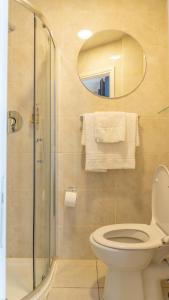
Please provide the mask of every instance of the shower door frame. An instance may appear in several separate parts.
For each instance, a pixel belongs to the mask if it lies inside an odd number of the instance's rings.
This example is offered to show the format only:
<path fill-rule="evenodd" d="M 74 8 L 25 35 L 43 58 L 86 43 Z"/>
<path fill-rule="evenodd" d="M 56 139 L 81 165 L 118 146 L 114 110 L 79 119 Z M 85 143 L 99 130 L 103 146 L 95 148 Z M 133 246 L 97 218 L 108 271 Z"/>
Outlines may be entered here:
<path fill-rule="evenodd" d="M 42 26 L 46 29 L 49 35 L 50 39 L 50 103 L 52 103 L 52 95 L 51 90 L 52 86 L 51 79 L 51 45 L 53 45 L 54 51 L 56 54 L 56 48 L 52 32 L 50 30 L 44 17 L 29 1 L 25 0 L 14 0 L 21 4 L 32 12 L 34 20 L 34 59 L 33 57 L 34 65 L 34 88 L 33 86 L 34 91 L 33 102 L 34 102 L 33 107 L 33 154 L 34 152 L 33 159 L 33 289 L 36 289 L 40 283 L 37 283 L 37 279 L 36 276 L 37 272 L 36 259 L 36 250 L 37 245 L 36 234 L 36 192 L 37 187 L 36 182 L 36 163 L 37 165 L 36 149 L 37 145 L 36 144 L 36 102 L 37 100 L 36 91 L 38 84 L 36 80 L 37 72 L 36 68 L 37 58 L 37 18 L 41 21 Z M 50 218 L 49 227 L 49 268 L 46 274 L 42 274 L 43 280 L 46 276 L 50 269 L 51 265 L 50 261 L 51 257 L 51 240 L 50 242 L 51 234 L 51 220 Z M 53 202 L 50 198 L 50 205 L 49 210 L 51 213 L 51 207 L 53 207 L 53 212 L 56 218 L 55 211 L 55 197 L 55 182 L 54 185 L 54 191 L 50 191 L 53 192 Z M 54 101 L 54 110 L 55 108 L 56 97 L 55 88 L 55 78 L 54 80 L 54 95 L 53 93 Z M 54 169 L 53 176 L 53 180 L 55 180 L 55 167 Z M 55 54 L 54 55 L 54 68 L 55 66 Z M 55 130 L 54 131 L 54 142 L 55 140 Z M 51 218 L 50 212 L 48 217 Z M 52 160 L 52 152 L 51 154 L 51 158 Z M 55 77 L 55 72 L 53 76 Z M 55 161 L 55 156 L 53 158 Z M 51 115 L 50 118 L 51 121 Z M 50 186 L 52 182 L 51 181 Z M 54 127 L 55 128 L 55 124 Z M 52 180 L 52 176 L 51 179 Z"/>
<path fill-rule="evenodd" d="M 1 52 L 0 59 L 0 135 L 1 139 L 0 156 L 0 264 L 1 268 L 0 277 L 0 300 L 5 300 L 6 296 L 6 180 L 7 158 L 7 74 L 8 48 L 8 1 L 4 1 L 0 0 L 0 54 Z"/>
<path fill-rule="evenodd" d="M 37 150 L 38 146 L 37 145 L 37 141 L 39 138 L 43 140 L 42 137 L 38 136 L 38 132 L 37 125 L 40 121 L 38 116 L 38 121 L 36 121 L 37 107 L 39 111 L 39 105 L 37 102 L 38 100 L 37 93 L 38 87 L 37 75 L 38 54 L 37 56 L 38 48 L 38 19 L 43 27 L 43 30 L 47 30 L 47 34 L 50 39 L 50 42 L 48 39 L 49 47 L 48 49 L 50 54 L 49 63 L 50 67 L 48 71 L 49 71 L 49 76 L 50 88 L 49 93 L 50 111 L 50 145 L 52 148 L 51 141 L 52 141 L 51 134 L 51 113 L 52 97 L 52 93 L 51 88 L 52 90 L 51 71 L 52 68 L 51 63 L 52 59 L 51 58 L 51 52 L 52 44 L 55 52 L 55 45 L 52 38 L 46 25 L 38 15 L 34 13 L 34 95 L 33 118 L 33 289 L 37 288 L 40 284 L 37 279 L 37 246 L 38 242 L 37 235 L 37 231 L 38 227 L 37 226 L 38 222 L 37 213 L 37 191 L 38 187 L 37 178 L 37 165 L 38 159 Z M 45 279 L 50 268 L 51 250 L 51 208 L 53 208 L 53 202 L 55 198 L 54 191 L 50 190 L 49 205 L 48 210 L 49 224 L 48 232 L 49 236 L 48 251 L 48 271 L 41 274 L 43 279 Z M 51 188 L 53 178 L 54 179 L 54 175 L 51 170 L 52 164 L 54 160 L 53 154 L 50 147 L 50 187 Z M 55 93 L 53 94 L 54 100 L 55 105 Z M 54 57 L 54 66 L 55 64 L 55 55 Z M 55 216 L 55 210 L 53 209 L 53 212 Z M 53 134 L 55 135 L 55 131 Z M 52 108 L 55 109 L 55 107 Z M 53 193 L 53 198 L 52 196 Z"/>

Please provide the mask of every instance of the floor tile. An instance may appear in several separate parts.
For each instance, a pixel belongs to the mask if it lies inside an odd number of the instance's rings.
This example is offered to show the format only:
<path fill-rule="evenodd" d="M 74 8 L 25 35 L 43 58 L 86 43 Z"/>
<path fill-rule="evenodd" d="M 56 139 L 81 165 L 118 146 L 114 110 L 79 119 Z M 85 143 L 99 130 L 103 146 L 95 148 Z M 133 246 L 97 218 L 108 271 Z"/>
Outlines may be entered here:
<path fill-rule="evenodd" d="M 96 261 L 94 260 L 59 260 L 57 265 L 56 268 L 56 273 L 53 280 L 52 286 L 55 287 L 73 287 L 93 288 L 97 287 L 97 278 Z"/>
<path fill-rule="evenodd" d="M 104 287 L 106 272 L 107 274 L 107 267 L 103 262 L 99 261 L 97 261 L 98 278 L 98 284 L 100 288 Z"/>
<path fill-rule="evenodd" d="M 52 288 L 48 296 L 48 300 L 54 300 L 58 299 L 63 300 L 99 300 L 98 291 L 98 289 L 78 288 Z"/>
<path fill-rule="evenodd" d="M 103 288 L 99 288 L 99 300 L 103 300 L 103 293 L 104 289 Z"/>

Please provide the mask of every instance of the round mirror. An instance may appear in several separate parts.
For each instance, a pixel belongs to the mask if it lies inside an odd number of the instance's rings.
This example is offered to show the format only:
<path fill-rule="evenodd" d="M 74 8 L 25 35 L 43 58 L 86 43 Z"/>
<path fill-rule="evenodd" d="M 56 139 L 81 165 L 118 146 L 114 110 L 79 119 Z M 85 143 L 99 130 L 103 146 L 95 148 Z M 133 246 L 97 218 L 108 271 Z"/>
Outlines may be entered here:
<path fill-rule="evenodd" d="M 91 92 L 96 95 L 111 99 L 124 96 L 135 90 L 140 84 L 143 81 L 146 69 L 146 60 L 145 55 L 141 46 L 133 37 L 121 31 L 113 30 L 105 30 L 97 33 L 87 40 L 86 40 L 81 49 L 78 58 L 78 71 L 80 79 L 84 86 Z"/>

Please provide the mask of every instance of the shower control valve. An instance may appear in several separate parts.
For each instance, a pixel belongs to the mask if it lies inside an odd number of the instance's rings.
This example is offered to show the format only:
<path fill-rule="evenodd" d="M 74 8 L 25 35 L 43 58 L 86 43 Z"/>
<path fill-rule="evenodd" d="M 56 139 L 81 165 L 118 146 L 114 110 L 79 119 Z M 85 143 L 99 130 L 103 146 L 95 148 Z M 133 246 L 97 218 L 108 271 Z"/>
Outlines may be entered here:
<path fill-rule="evenodd" d="M 38 143 L 43 141 L 43 139 L 41 138 L 37 138 L 36 141 Z"/>

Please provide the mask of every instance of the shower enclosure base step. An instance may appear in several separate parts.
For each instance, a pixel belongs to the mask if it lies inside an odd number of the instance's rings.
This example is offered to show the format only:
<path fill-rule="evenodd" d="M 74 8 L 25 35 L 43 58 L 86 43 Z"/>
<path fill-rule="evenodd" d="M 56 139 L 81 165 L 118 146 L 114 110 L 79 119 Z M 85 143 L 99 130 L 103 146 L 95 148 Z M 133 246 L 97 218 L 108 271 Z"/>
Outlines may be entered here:
<path fill-rule="evenodd" d="M 33 269 L 32 258 L 8 258 L 7 261 L 7 299 L 10 300 L 16 300 L 21 299 L 31 293 L 33 289 Z M 41 276 L 44 266 L 44 261 L 47 259 L 38 259 L 37 263 L 38 265 L 39 276 Z"/>

